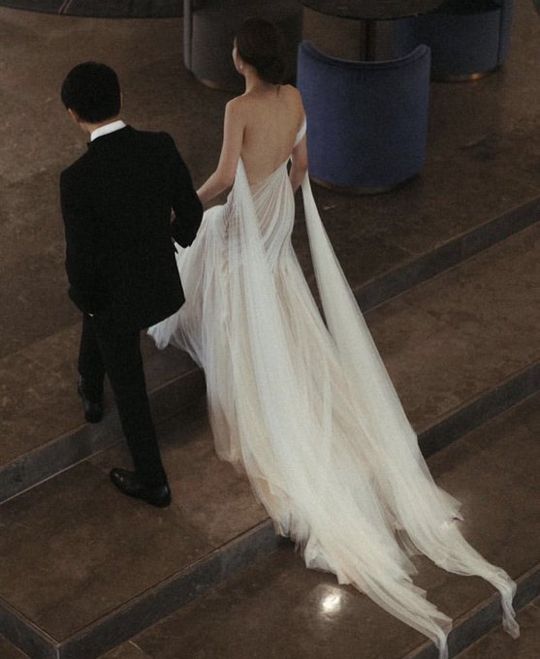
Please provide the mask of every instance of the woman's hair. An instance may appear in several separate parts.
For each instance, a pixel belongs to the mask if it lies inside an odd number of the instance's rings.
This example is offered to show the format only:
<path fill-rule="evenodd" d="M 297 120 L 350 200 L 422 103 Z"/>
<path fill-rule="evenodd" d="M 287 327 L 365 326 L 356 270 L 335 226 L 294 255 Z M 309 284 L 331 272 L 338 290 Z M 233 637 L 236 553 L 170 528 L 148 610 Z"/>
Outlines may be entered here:
<path fill-rule="evenodd" d="M 75 111 L 81 120 L 90 123 L 98 123 L 118 115 L 121 107 L 121 91 L 117 75 L 114 70 L 104 64 L 93 62 L 85 62 L 73 68 L 68 74 L 62 85 L 61 94 L 62 100 L 66 108 Z"/>
<path fill-rule="evenodd" d="M 283 80 L 286 70 L 284 55 L 284 40 L 281 33 L 274 24 L 264 19 L 250 18 L 243 23 L 236 36 L 236 45 L 237 51 L 241 58 L 255 69 L 261 79 L 272 84 L 280 84 Z"/>

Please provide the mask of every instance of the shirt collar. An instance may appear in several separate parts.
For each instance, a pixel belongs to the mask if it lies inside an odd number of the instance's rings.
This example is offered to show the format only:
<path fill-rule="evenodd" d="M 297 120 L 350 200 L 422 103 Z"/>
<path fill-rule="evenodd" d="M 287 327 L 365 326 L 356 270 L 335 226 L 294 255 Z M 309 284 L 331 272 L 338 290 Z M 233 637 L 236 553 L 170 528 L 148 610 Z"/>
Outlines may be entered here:
<path fill-rule="evenodd" d="M 115 120 L 96 129 L 91 133 L 90 138 L 91 142 L 98 138 L 122 129 L 126 127 L 126 124 L 121 120 Z"/>

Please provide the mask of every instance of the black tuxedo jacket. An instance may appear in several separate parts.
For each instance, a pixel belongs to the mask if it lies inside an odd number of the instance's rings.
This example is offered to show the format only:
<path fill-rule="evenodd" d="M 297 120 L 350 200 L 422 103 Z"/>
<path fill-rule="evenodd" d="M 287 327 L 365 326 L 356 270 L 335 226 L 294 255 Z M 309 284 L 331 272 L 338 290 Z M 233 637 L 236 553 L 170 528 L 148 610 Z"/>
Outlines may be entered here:
<path fill-rule="evenodd" d="M 128 126 L 91 142 L 86 153 L 62 173 L 60 184 L 61 202 L 66 238 L 66 267 L 69 283 L 69 296 L 82 312 L 99 316 L 132 328 L 145 328 L 173 314 L 185 301 L 176 264 L 173 238 L 183 247 L 190 245 L 195 237 L 202 218 L 202 206 L 194 190 L 190 175 L 171 137 L 165 133 L 142 132 Z M 175 214 L 171 220 L 171 208 Z"/>

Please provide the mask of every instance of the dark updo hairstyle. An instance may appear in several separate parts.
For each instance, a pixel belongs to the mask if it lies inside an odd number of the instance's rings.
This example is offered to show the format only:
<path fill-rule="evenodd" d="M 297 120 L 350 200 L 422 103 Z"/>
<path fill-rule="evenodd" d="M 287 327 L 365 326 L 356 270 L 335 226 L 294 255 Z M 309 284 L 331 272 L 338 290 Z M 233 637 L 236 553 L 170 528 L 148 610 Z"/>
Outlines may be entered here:
<path fill-rule="evenodd" d="M 114 70 L 104 64 L 93 62 L 85 62 L 73 68 L 68 74 L 62 85 L 61 94 L 62 100 L 66 108 L 74 111 L 82 121 L 95 124 L 101 122 L 118 115 L 121 107 L 121 92 L 118 77 Z"/>
<path fill-rule="evenodd" d="M 283 82 L 286 70 L 284 55 L 284 40 L 280 32 L 273 23 L 263 19 L 250 18 L 243 23 L 236 36 L 236 46 L 238 54 L 248 64 L 253 66 L 261 79 L 272 84 L 279 84 Z"/>

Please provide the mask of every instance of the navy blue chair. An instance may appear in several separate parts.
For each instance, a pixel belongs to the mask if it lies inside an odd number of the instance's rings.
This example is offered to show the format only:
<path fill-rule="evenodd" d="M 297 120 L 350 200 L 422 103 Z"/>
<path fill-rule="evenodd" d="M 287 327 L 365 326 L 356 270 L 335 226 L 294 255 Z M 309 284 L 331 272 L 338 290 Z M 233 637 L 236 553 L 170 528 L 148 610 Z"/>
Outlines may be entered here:
<path fill-rule="evenodd" d="M 419 173 L 425 161 L 427 133 L 430 74 L 430 49 L 423 44 L 403 58 L 386 61 L 351 61 L 331 57 L 320 52 L 309 42 L 305 41 L 299 46 L 297 81 L 305 106 L 308 126 L 307 135 L 310 175 L 315 182 L 332 188 L 361 193 L 374 193 L 388 190 Z"/>
<path fill-rule="evenodd" d="M 399 38 L 405 48 L 410 49 L 421 43 L 427 44 L 432 49 L 432 78 L 438 80 L 474 80 L 498 69 L 506 59 L 509 49 L 513 11 L 513 0 L 452 0 L 443 5 L 440 9 L 432 13 L 400 21 L 398 25 Z"/>

